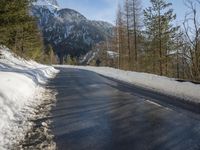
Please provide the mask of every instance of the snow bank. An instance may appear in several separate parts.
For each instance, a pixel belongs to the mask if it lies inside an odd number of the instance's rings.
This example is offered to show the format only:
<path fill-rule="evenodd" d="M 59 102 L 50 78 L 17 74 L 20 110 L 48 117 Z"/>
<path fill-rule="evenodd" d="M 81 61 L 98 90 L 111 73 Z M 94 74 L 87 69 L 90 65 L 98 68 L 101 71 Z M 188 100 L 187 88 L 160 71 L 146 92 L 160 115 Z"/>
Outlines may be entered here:
<path fill-rule="evenodd" d="M 20 140 L 24 135 L 28 127 L 27 123 L 27 119 L 34 114 L 34 108 L 41 103 L 41 98 L 44 91 L 43 85 L 47 82 L 49 78 L 53 78 L 58 71 L 52 67 L 39 64 L 33 61 L 28 61 L 23 59 L 16 56 L 12 53 L 6 48 L 1 46 L 0 49 L 0 149 L 8 149 L 14 144 Z"/>
<path fill-rule="evenodd" d="M 134 84 L 157 91 L 161 93 L 165 93 L 165 94 L 182 98 L 186 100 L 195 102 L 196 103 L 200 103 L 200 85 L 197 85 L 192 83 L 186 82 L 182 83 L 174 80 L 173 78 L 169 78 L 152 74 L 127 71 L 106 67 L 93 67 L 85 66 L 87 67 L 79 66 L 66 66 L 64 67 L 70 68 L 74 68 L 87 70 L 95 72 L 102 75 L 116 79 Z"/>

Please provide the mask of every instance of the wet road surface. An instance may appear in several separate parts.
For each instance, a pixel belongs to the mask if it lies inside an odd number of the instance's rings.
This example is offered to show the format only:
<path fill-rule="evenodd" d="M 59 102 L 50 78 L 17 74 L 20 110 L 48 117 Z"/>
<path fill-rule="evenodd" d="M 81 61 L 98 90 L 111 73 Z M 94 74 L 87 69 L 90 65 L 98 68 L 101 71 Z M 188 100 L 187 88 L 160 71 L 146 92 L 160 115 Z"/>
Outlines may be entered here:
<path fill-rule="evenodd" d="M 92 72 L 75 69 L 57 68 L 62 71 L 49 84 L 49 88 L 57 91 L 57 102 L 55 108 L 54 106 L 51 112 L 52 116 L 52 124 L 51 128 L 55 136 L 55 140 L 58 150 L 200 150 L 200 115 L 179 107 L 177 107 L 167 103 L 167 99 L 176 100 L 176 98 L 169 97 L 131 85 L 118 81 L 106 78 Z"/>

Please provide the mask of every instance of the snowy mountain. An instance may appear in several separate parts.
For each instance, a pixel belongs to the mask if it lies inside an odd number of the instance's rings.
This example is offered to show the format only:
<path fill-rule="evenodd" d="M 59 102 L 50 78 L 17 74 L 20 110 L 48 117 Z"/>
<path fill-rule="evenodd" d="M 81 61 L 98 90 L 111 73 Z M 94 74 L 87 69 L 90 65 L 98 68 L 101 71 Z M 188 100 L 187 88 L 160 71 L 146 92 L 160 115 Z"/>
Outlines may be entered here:
<path fill-rule="evenodd" d="M 31 11 L 32 15 L 37 17 L 39 26 L 43 32 L 45 44 L 51 44 L 56 51 L 59 57 L 62 58 L 69 54 L 75 57 L 79 57 L 86 54 L 87 52 L 91 50 L 93 45 L 102 41 L 104 41 L 108 38 L 112 36 L 113 26 L 107 22 L 99 21 L 93 21 L 89 20 L 84 16 L 78 12 L 74 10 L 66 8 L 62 9 L 59 6 L 56 0 L 40 0 L 33 4 Z"/>
<path fill-rule="evenodd" d="M 47 8 L 56 9 L 60 9 L 60 8 L 57 1 L 55 0 L 38 0 L 32 4 L 38 6 L 44 6 L 42 7 L 46 6 Z"/>

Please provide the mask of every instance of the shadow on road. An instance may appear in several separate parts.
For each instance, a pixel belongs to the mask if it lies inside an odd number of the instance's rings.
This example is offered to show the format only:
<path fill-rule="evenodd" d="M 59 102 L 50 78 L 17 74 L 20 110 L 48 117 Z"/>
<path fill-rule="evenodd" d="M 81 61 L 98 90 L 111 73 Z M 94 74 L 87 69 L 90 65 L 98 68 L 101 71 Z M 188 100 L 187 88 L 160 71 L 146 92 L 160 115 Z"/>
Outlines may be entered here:
<path fill-rule="evenodd" d="M 154 92 L 145 90 L 134 86 L 130 86 L 126 84 L 105 78 L 94 73 L 87 71 L 72 69 L 64 69 L 60 68 L 61 72 L 49 85 L 49 87 L 58 92 L 56 105 L 51 111 L 51 117 L 49 118 L 52 122 L 51 128 L 55 136 L 55 141 L 59 150 L 64 150 L 68 149 L 73 150 L 86 150 L 90 149 L 97 150 L 131 150 L 135 149 L 144 150 L 167 149 L 173 150 L 191 149 L 200 149 L 200 122 L 199 115 L 194 114 L 194 116 L 186 115 L 188 113 L 183 109 L 179 109 L 176 112 L 176 107 L 170 108 L 169 105 L 160 105 L 151 101 L 153 98 L 156 102 L 160 100 L 171 98 Z"/>

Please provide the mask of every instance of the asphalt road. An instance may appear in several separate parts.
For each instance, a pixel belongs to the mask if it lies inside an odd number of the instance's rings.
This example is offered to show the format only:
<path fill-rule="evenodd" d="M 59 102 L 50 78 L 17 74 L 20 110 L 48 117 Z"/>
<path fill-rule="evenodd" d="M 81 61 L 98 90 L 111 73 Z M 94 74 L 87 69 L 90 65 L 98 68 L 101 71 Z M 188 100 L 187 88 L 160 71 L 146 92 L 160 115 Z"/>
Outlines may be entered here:
<path fill-rule="evenodd" d="M 57 91 L 57 102 L 55 108 L 54 106 L 51 112 L 52 116 L 52 124 L 51 128 L 55 136 L 55 140 L 58 150 L 200 150 L 200 114 L 191 112 L 184 108 L 168 103 L 168 100 L 175 101 L 178 99 L 160 94 L 129 84 L 103 77 L 95 73 L 87 71 L 75 69 L 57 68 L 61 70 L 61 71 L 56 78 L 49 83 L 49 88 Z"/>

